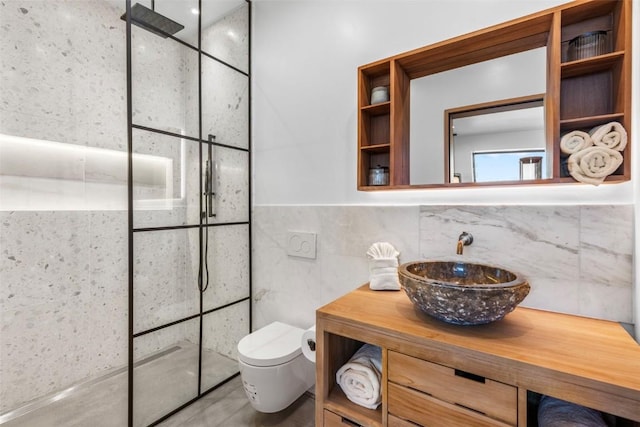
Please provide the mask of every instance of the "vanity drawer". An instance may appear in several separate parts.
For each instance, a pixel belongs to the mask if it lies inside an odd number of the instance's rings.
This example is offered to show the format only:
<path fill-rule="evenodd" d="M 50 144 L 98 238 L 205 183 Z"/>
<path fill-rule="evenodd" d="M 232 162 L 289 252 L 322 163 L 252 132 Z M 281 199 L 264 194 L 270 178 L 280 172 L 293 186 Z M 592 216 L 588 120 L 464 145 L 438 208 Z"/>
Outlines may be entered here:
<path fill-rule="evenodd" d="M 325 409 L 324 412 L 324 420 L 323 427 L 360 427 L 360 424 L 357 423 L 330 411 Z"/>
<path fill-rule="evenodd" d="M 506 427 L 510 425 L 465 408 L 445 402 L 423 393 L 389 382 L 388 389 L 388 410 L 390 414 L 394 414 L 422 426 L 433 427 Z M 395 424 L 401 426 L 406 426 L 411 424 Z"/>
<path fill-rule="evenodd" d="M 420 425 L 414 423 L 395 416 L 390 414 L 388 416 L 388 427 L 415 427 Z"/>
<path fill-rule="evenodd" d="M 432 396 L 450 403 L 468 408 L 512 425 L 517 425 L 517 388 L 509 385 L 437 364 L 395 352 L 388 351 L 388 379 L 398 384 L 427 393 Z"/>

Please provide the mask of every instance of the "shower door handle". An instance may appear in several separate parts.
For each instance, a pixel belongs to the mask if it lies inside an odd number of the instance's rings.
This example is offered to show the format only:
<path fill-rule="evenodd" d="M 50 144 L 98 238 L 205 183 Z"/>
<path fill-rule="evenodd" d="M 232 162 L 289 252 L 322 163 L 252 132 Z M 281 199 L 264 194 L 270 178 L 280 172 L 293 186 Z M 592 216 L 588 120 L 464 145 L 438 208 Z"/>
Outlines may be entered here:
<path fill-rule="evenodd" d="M 216 215 L 214 208 L 214 198 L 216 195 L 216 190 L 217 164 L 213 159 L 213 143 L 215 140 L 215 135 L 209 135 L 208 148 L 206 167 L 205 188 L 206 216 L 211 217 L 215 217 Z"/>
<path fill-rule="evenodd" d="M 208 201 L 209 205 L 208 213 L 209 217 L 214 217 L 216 216 L 214 200 L 216 196 L 216 191 L 217 183 L 216 185 L 217 169 L 217 162 L 212 161 L 210 165 L 211 166 L 210 171 L 210 193 Z"/>

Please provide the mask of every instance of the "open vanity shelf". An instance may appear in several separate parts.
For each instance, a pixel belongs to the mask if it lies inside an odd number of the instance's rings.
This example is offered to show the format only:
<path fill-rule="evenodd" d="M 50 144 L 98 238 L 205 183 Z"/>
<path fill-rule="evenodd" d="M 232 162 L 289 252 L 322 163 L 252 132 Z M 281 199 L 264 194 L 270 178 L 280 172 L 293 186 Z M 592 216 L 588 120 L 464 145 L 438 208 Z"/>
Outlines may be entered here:
<path fill-rule="evenodd" d="M 358 189 L 368 191 L 423 187 L 435 187 L 444 185 L 411 185 L 409 161 L 410 151 L 410 83 L 413 79 L 545 46 L 547 52 L 545 108 L 545 130 L 551 178 L 534 182 L 541 183 L 576 182 L 563 171 L 560 144 L 561 135 L 574 130 L 588 131 L 593 127 L 615 121 L 622 123 L 631 139 L 631 0 L 579 0 L 564 5 L 368 64 L 358 67 Z M 578 60 L 570 60 L 569 41 L 580 35 L 595 31 L 606 31 L 607 53 Z M 629 143 L 623 152 L 624 163 L 606 180 L 615 182 L 630 180 L 631 148 Z M 378 166 L 388 167 L 389 171 L 389 185 L 368 185 L 369 169 Z M 371 105 L 371 90 L 379 85 L 389 87 L 390 101 Z M 446 176 L 444 186 L 461 184 L 449 184 Z"/>
<path fill-rule="evenodd" d="M 518 307 L 502 320 L 487 325 L 471 326 L 450 325 L 431 318 L 416 310 L 403 291 L 372 291 L 365 285 L 317 310 L 316 323 L 317 354 L 316 359 L 316 427 L 351 426 L 395 427 L 436 426 L 537 426 L 535 396 L 547 395 L 602 411 L 617 426 L 640 426 L 640 345 L 617 323 Z M 364 342 L 382 347 L 382 405 L 376 410 L 366 409 L 348 400 L 335 381 L 336 372 Z"/>

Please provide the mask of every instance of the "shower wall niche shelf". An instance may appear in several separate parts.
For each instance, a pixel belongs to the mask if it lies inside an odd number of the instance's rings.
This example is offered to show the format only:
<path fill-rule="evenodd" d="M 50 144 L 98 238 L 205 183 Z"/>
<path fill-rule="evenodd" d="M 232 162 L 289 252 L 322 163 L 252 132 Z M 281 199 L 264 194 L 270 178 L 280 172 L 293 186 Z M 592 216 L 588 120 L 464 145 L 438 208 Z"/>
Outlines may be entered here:
<path fill-rule="evenodd" d="M 572 130 L 588 131 L 595 126 L 617 120 L 624 126 L 631 141 L 631 0 L 578 0 L 560 6 L 364 65 L 358 68 L 358 151 L 357 182 L 358 190 L 367 191 L 412 188 L 425 188 L 488 185 L 479 183 L 450 183 L 448 177 L 444 177 L 444 184 L 412 185 L 410 181 L 410 81 L 414 79 L 546 46 L 547 60 L 545 106 L 546 151 L 551 172 L 549 179 L 537 180 L 534 184 L 575 182 L 573 178 L 563 176 L 560 148 L 561 135 Z M 606 33 L 607 53 L 570 61 L 569 44 L 576 36 L 595 31 L 602 31 Z M 388 186 L 368 186 L 368 170 L 378 165 L 387 166 L 391 175 Z M 631 175 L 631 148 L 629 143 L 623 152 L 624 161 L 621 167 L 608 177 L 607 181 L 627 181 Z M 390 101 L 383 104 L 369 105 L 372 87 L 389 85 Z M 448 163 L 442 157 L 428 161 Z M 502 183 L 516 186 L 520 181 Z"/>
<path fill-rule="evenodd" d="M 316 310 L 316 426 L 341 426 L 406 427 L 418 425 L 441 426 L 536 426 L 537 399 L 543 394 L 602 411 L 618 426 L 640 427 L 640 347 L 619 323 L 519 307 L 500 321 L 478 326 L 460 326 L 443 323 L 416 310 L 404 292 L 375 292 L 365 285 Z M 335 380 L 336 372 L 364 342 L 380 346 L 382 350 L 381 406 L 376 410 L 366 409 L 348 400 Z"/>

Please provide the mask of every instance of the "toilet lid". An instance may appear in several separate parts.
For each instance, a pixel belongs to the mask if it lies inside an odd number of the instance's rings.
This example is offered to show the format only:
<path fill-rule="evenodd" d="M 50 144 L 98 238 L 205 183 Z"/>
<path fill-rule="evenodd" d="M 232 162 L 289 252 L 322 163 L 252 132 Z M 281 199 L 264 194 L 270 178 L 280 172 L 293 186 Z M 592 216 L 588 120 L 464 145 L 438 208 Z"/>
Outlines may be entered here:
<path fill-rule="evenodd" d="M 238 344 L 238 356 L 240 360 L 250 365 L 257 366 L 273 366 L 285 363 L 293 359 L 301 353 L 301 341 L 304 330 L 279 322 L 274 322 L 242 338 Z"/>

